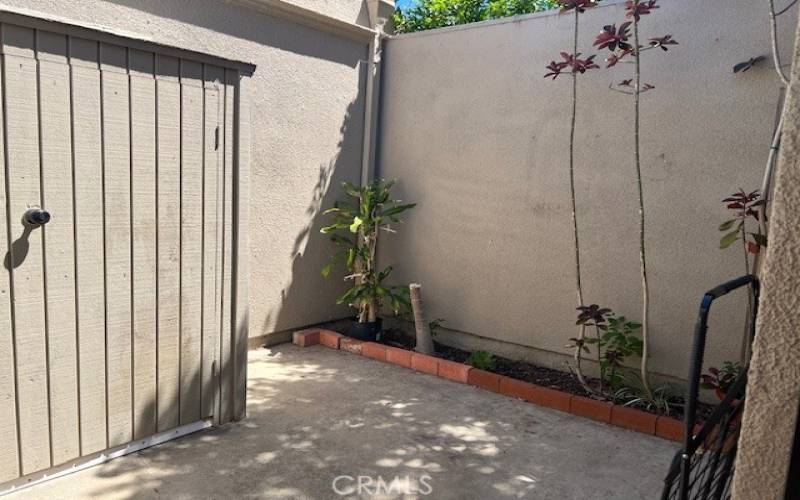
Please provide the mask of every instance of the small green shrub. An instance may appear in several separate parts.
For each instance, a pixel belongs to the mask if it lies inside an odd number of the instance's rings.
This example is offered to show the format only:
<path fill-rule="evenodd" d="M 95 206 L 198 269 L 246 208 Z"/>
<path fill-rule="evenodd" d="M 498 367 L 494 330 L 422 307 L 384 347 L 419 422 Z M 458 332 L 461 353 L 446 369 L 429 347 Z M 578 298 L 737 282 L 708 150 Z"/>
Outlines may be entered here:
<path fill-rule="evenodd" d="M 667 416 L 675 414 L 677 408 L 682 408 L 684 405 L 684 399 L 680 389 L 671 384 L 664 384 L 654 387 L 652 391 L 652 395 L 649 396 L 643 385 L 639 376 L 632 374 L 632 377 L 625 377 L 620 384 L 622 386 L 614 393 L 614 400 L 623 404 L 623 406 L 635 407 Z"/>
<path fill-rule="evenodd" d="M 578 346 L 586 352 L 590 352 L 588 345 L 596 345 L 602 383 L 616 389 L 622 386 L 626 359 L 632 357 L 641 357 L 643 348 L 643 340 L 638 336 L 642 325 L 636 322 L 629 321 L 623 316 L 618 316 L 610 309 L 593 304 L 589 306 L 582 306 L 578 308 L 579 313 L 577 325 L 595 326 L 596 337 L 580 340 L 573 337 L 574 346 Z"/>
<path fill-rule="evenodd" d="M 708 390 L 714 390 L 719 399 L 723 400 L 733 384 L 739 377 L 744 370 L 742 366 L 739 362 L 735 362 L 725 361 L 721 369 L 710 367 L 707 374 L 701 376 L 702 381 L 701 388 Z"/>
<path fill-rule="evenodd" d="M 494 356 L 490 353 L 483 351 L 474 351 L 470 356 L 467 363 L 475 368 L 485 370 L 489 370 L 493 369 L 495 365 L 495 361 Z"/>

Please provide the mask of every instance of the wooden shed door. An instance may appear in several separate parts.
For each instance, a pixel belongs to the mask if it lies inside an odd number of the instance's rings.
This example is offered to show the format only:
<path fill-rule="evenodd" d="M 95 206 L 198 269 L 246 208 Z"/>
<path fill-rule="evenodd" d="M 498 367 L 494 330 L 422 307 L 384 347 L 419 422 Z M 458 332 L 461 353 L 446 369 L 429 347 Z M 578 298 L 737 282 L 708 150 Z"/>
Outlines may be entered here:
<path fill-rule="evenodd" d="M 230 275 L 230 210 L 232 145 L 233 71 L 198 62 L 3 22 L 0 91 L 2 98 L 0 193 L 0 254 L 4 267 L 0 271 L 0 483 L 214 416 L 225 397 L 218 360 L 229 355 L 229 319 Z M 32 226 L 23 220 L 27 211 L 38 206 L 52 214 L 49 224 Z"/>

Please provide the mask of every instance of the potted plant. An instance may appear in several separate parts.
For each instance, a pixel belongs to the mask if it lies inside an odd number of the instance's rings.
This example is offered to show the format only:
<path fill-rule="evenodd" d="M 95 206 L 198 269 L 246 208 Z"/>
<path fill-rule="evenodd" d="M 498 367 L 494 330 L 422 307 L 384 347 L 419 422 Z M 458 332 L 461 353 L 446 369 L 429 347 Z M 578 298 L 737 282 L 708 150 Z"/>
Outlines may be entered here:
<path fill-rule="evenodd" d="M 333 207 L 323 213 L 334 217 L 333 223 L 321 229 L 324 234 L 330 234 L 333 242 L 342 248 L 322 270 L 322 275 L 328 278 L 336 265 L 343 261 L 348 272 L 344 279 L 352 282 L 352 286 L 336 302 L 349 305 L 357 310 L 357 316 L 348 333 L 352 337 L 363 340 L 376 340 L 382 328 L 382 321 L 379 314 L 382 307 L 387 304 L 396 314 L 409 307 L 408 287 L 388 286 L 385 282 L 393 270 L 391 266 L 381 269 L 376 268 L 376 248 L 381 231 L 394 233 L 391 223 L 400 223 L 399 215 L 416 204 L 405 204 L 391 198 L 390 191 L 396 181 L 376 180 L 367 185 L 358 187 L 346 181 L 343 185 L 349 200 L 336 202 Z"/>

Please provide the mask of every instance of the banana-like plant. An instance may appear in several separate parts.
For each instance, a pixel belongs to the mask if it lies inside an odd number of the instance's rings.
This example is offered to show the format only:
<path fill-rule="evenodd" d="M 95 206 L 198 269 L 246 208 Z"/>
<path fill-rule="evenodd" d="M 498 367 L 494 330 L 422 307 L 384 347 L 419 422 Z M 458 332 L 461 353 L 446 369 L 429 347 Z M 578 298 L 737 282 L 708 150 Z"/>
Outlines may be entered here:
<path fill-rule="evenodd" d="M 362 323 L 375 322 L 382 306 L 387 303 L 396 314 L 410 306 L 407 286 L 390 286 L 385 283 L 392 271 L 391 265 L 381 270 L 376 269 L 376 250 L 380 231 L 395 233 L 391 223 L 401 223 L 399 215 L 417 204 L 404 204 L 392 198 L 390 192 L 395 180 L 376 180 L 365 186 L 357 186 L 348 182 L 342 184 L 349 199 L 345 201 L 337 201 L 332 208 L 327 209 L 323 214 L 333 216 L 333 223 L 320 229 L 322 233 L 331 235 L 331 240 L 343 249 L 332 255 L 331 261 L 322 269 L 323 276 L 329 277 L 336 265 L 343 262 L 348 272 L 344 279 L 353 281 L 353 286 L 337 299 L 337 303 L 350 305 L 358 311 L 358 321 Z"/>

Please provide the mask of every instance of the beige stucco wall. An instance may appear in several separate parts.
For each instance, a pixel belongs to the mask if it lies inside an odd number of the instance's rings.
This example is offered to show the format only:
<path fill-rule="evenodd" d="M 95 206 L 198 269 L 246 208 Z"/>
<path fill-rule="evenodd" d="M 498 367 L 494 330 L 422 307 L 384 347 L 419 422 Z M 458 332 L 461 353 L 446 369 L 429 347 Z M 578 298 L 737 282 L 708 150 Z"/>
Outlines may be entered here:
<path fill-rule="evenodd" d="M 383 239 L 381 263 L 394 265 L 398 282 L 421 281 L 431 316 L 445 318 L 449 328 L 507 342 L 506 355 L 533 347 L 541 355 L 564 352 L 567 339 L 575 334 L 573 250 L 568 193 L 569 78 L 543 80 L 546 64 L 571 45 L 572 17 L 549 13 L 398 37 L 387 42 L 379 160 L 380 175 L 399 179 L 398 196 L 419 203 L 397 235 Z M 681 43 L 667 53 L 648 51 L 643 64 L 643 80 L 658 87 L 642 97 L 642 147 L 652 305 L 652 369 L 663 374 L 685 378 L 691 336 L 701 293 L 717 284 L 744 272 L 739 249 L 719 250 L 717 225 L 728 217 L 719 200 L 739 188 L 756 189 L 760 183 L 776 113 L 780 85 L 768 63 L 736 76 L 730 70 L 735 63 L 769 52 L 766 6 L 749 0 L 672 0 L 642 21 L 643 38 L 670 33 Z M 576 176 L 585 298 L 637 319 L 640 315 L 637 199 L 631 145 L 631 98 L 608 90 L 608 84 L 628 78 L 631 66 L 624 64 L 610 70 L 596 70 L 580 78 Z M 738 357 L 744 310 L 741 300 L 728 298 L 714 310 L 707 360 L 715 364 Z M 624 19 L 622 3 L 616 1 L 585 13 L 580 45 L 586 54 L 601 26 Z M 794 18 L 784 16 L 780 36 L 785 53 L 789 53 Z M 551 356 L 551 364 L 563 366 L 563 358 Z"/>
<path fill-rule="evenodd" d="M 780 157 L 776 177 L 769 246 L 765 261 L 762 283 L 763 290 L 747 390 L 747 397 L 734 479 L 733 499 L 741 500 L 783 500 L 800 398 L 800 334 L 800 319 L 797 312 L 800 307 L 800 234 L 797 221 L 800 204 L 800 63 L 800 52 L 795 52 L 791 87 L 787 95 L 787 108 Z"/>
<path fill-rule="evenodd" d="M 367 9 L 367 3 L 363 0 L 284 0 L 289 3 L 347 22 L 365 26 L 369 26 L 369 17 Z"/>
<path fill-rule="evenodd" d="M 336 200 L 342 180 L 358 181 L 360 173 L 364 112 L 363 99 L 365 71 L 360 61 L 367 56 L 367 44 L 317 30 L 234 3 L 214 0 L 162 0 L 156 1 L 134 0 L 40 0 L 2 0 L 5 6 L 34 10 L 79 23 L 86 23 L 167 44 L 258 65 L 249 88 L 251 117 L 251 280 L 251 337 L 344 316 L 348 310 L 335 306 L 334 299 L 343 287 L 341 280 L 322 280 L 318 271 L 329 253 L 328 241 L 319 233 L 319 208 Z M 323 2 L 332 8 L 337 2 Z"/>

